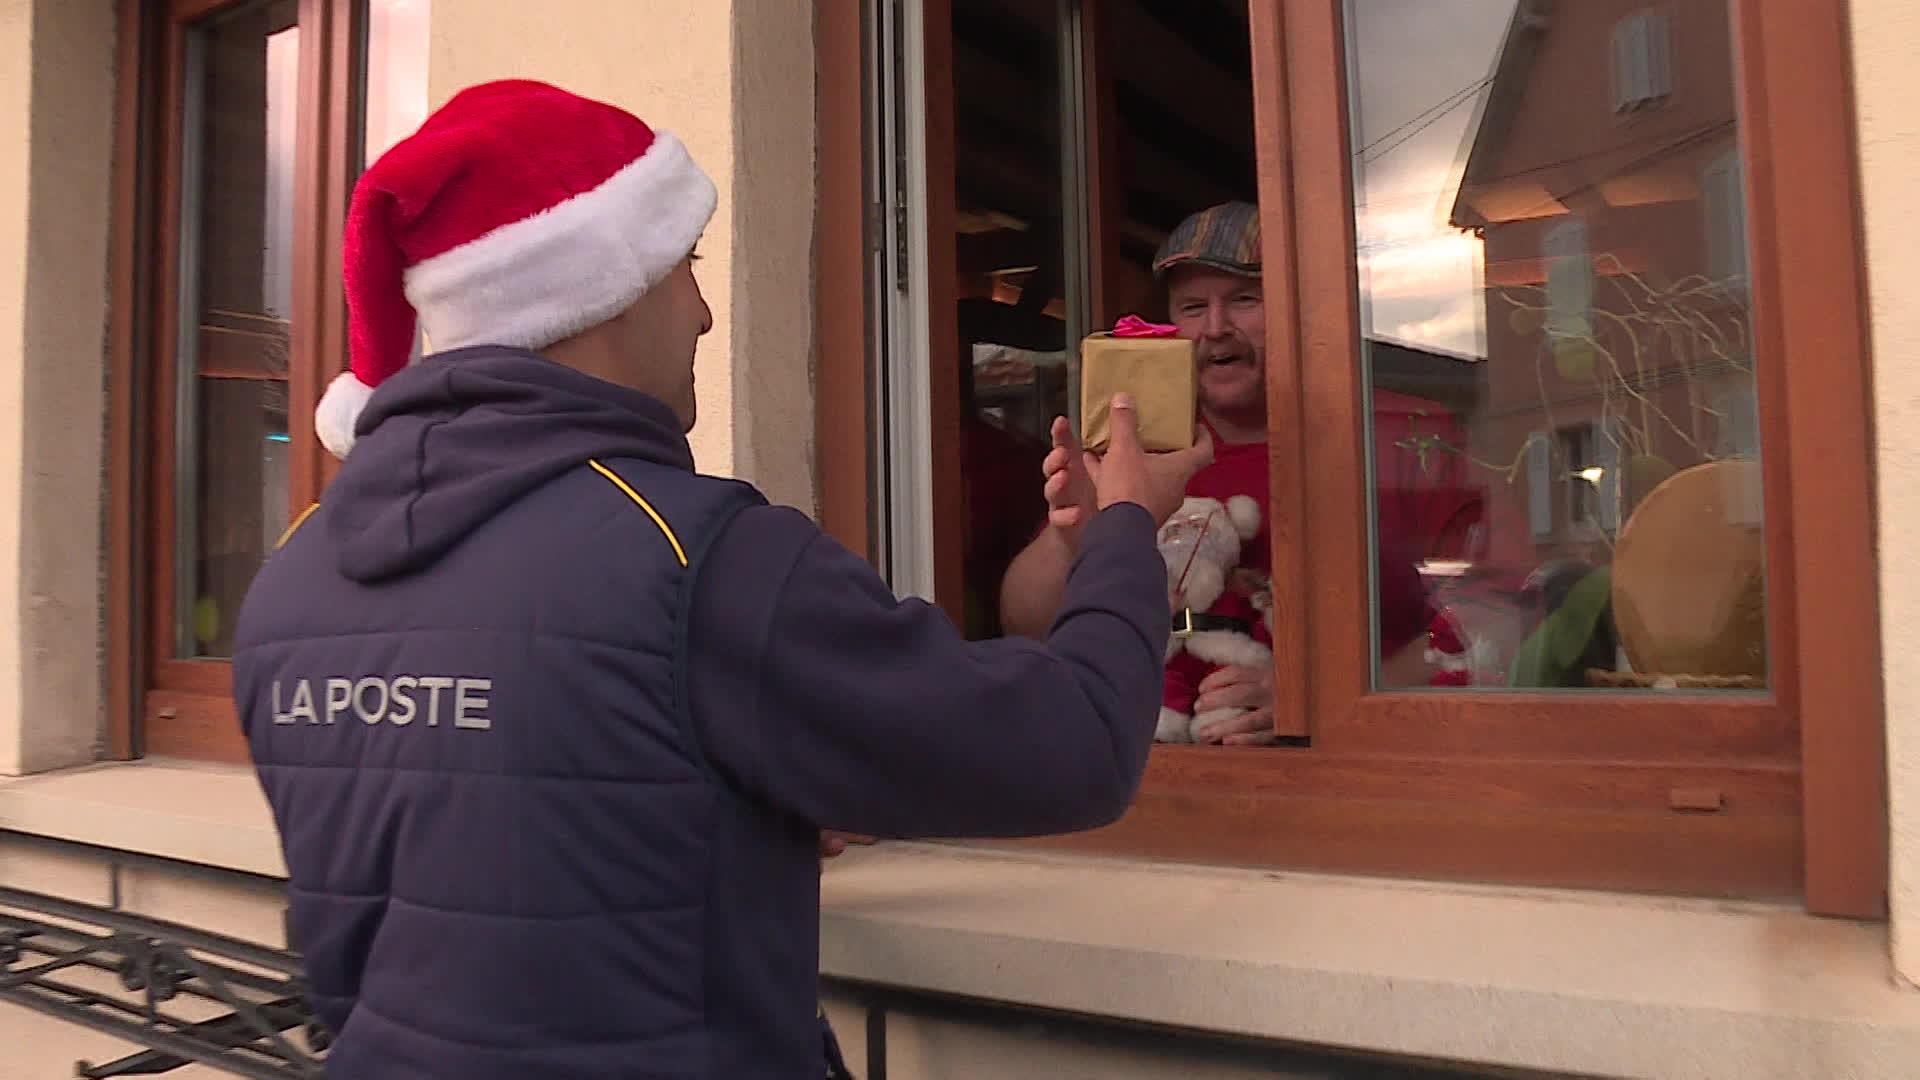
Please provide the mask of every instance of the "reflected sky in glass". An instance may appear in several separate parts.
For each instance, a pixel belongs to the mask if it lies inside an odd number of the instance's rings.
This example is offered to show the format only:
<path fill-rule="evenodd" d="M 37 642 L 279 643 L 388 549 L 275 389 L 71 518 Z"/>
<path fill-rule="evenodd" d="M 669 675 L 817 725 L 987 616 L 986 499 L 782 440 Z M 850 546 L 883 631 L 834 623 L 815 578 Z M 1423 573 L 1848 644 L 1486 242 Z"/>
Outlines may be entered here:
<path fill-rule="evenodd" d="M 1348 64 L 1357 79 L 1352 96 L 1359 257 L 1367 335 L 1438 351 L 1475 356 L 1485 356 L 1485 304 L 1480 292 L 1481 243 L 1446 222 L 1477 120 L 1485 101 L 1498 52 L 1517 0 L 1368 0 L 1348 6 L 1348 36 L 1355 55 L 1396 58 L 1393 64 Z"/>

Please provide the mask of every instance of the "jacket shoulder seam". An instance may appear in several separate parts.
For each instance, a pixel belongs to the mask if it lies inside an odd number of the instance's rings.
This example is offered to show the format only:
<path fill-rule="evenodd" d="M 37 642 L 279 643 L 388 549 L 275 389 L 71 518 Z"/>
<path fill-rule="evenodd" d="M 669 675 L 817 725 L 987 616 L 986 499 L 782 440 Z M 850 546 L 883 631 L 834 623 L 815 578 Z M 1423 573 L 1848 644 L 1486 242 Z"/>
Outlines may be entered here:
<path fill-rule="evenodd" d="M 668 542 L 681 568 L 689 567 L 689 559 L 685 548 L 673 527 L 643 494 L 624 477 L 610 468 L 598 459 L 589 459 L 588 464 L 591 469 L 610 483 L 642 510 Z"/>

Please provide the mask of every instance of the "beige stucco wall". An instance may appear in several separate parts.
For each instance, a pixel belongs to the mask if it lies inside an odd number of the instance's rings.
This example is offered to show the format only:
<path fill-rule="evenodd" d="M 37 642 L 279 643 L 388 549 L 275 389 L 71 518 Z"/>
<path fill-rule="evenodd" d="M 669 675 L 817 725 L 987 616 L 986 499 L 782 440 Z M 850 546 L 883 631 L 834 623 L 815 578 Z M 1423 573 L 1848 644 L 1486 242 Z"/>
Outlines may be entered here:
<path fill-rule="evenodd" d="M 619 105 L 682 138 L 719 187 L 719 210 L 700 247 L 699 277 L 715 315 L 715 329 L 702 345 L 695 371 L 702 415 L 691 440 L 701 470 L 754 480 L 774 499 L 812 509 L 809 273 L 811 245 L 813 152 L 811 4 L 801 0 L 554 0 L 461 0 L 433 5 L 429 93 L 436 107 L 466 85 L 506 77 L 539 78 Z"/>
<path fill-rule="evenodd" d="M 1211 1032 L 1185 1031 L 1177 1039 L 1157 1030 L 1075 1026 L 1044 1014 L 967 1015 L 944 1006 L 889 1003 L 884 1009 L 885 1075 L 891 1080 L 948 1080 L 989 1076 L 997 1080 L 1299 1080 L 1330 1080 L 1345 1076 L 1395 1076 L 1416 1059 L 1293 1044 L 1240 1041 Z M 875 1074 L 867 1052 L 868 1002 L 829 992 L 822 1000 L 851 1072 L 858 1078 Z M 1445 1080 L 1465 1080 L 1480 1070 L 1455 1063 L 1419 1062 L 1446 1069 Z M 1563 1080 L 1548 1074 L 1514 1072 L 1505 1080 Z"/>
<path fill-rule="evenodd" d="M 27 233 L 31 162 L 31 0 L 0 0 L 0 614 L 17 610 L 19 590 L 18 576 L 3 569 L 18 566 L 21 506 L 18 487 L 4 478 L 17 475 L 21 459 L 21 372 L 24 364 Z M 0 621 L 0 772 L 18 772 L 24 755 L 23 735 L 18 699 L 21 674 L 17 644 Z"/>
<path fill-rule="evenodd" d="M 1920 41 L 1920 4 L 1912 0 L 1854 0 L 1851 17 L 1870 307 L 1877 450 L 1880 597 L 1891 799 L 1893 936 L 1896 965 L 1909 980 L 1920 981 L 1920 439 L 1920 308 L 1912 293 L 1920 277 L 1920 245 L 1914 244 L 1913 208 L 1920 203 L 1920 116 L 1912 104 L 1920 92 L 1920 70 L 1913 62 L 1916 41 Z"/>
<path fill-rule="evenodd" d="M 102 484 L 107 256 L 114 81 L 112 0 L 0 0 L 0 610 L 13 632 L 0 633 L 0 773 L 19 773 L 76 764 L 92 759 L 102 730 L 101 593 Z"/>
<path fill-rule="evenodd" d="M 815 64 L 812 3 L 807 0 L 735 0 L 736 9 L 752 17 L 733 19 L 734 164 L 732 312 L 735 472 L 757 484 L 771 499 L 814 512 L 813 315 L 813 246 L 815 218 Z"/>
<path fill-rule="evenodd" d="M 996 1017 L 993 1023 L 967 1022 L 896 1007 L 885 1013 L 886 1076 L 893 1080 L 945 1080 L 949 1078 L 989 1076 L 999 1080 L 1161 1080 L 1176 1076 L 1184 1080 L 1331 1080 L 1337 1059 L 1277 1046 L 1255 1053 L 1234 1045 L 1228 1053 L 1215 1043 L 1199 1049 L 1192 1039 L 1178 1046 L 1151 1033 L 1139 1032 L 1118 1040 L 1103 1031 L 1093 1034 L 1064 1031 L 1061 1025 L 1033 1017 Z M 828 994 L 823 1002 L 854 1076 L 872 1075 L 864 1036 L 869 1013 L 863 1003 Z"/>

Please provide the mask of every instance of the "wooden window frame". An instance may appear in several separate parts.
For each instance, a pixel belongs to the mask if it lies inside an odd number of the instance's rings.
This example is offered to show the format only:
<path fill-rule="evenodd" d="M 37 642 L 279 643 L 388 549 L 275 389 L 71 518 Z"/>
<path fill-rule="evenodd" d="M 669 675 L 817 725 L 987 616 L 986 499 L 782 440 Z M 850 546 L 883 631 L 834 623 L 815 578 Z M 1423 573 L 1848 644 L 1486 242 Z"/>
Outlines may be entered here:
<path fill-rule="evenodd" d="M 162 5 L 120 0 L 112 294 L 110 432 L 109 588 L 110 748 L 116 758 L 153 755 L 233 762 L 249 760 L 231 697 L 231 663 L 216 659 L 180 659 L 174 656 L 176 400 L 181 190 L 186 39 L 191 26 L 248 0 L 172 0 Z M 364 5 L 357 0 L 297 0 L 301 27 L 288 378 L 289 516 L 314 501 L 336 468 L 313 435 L 313 412 L 321 394 L 346 357 L 346 308 L 340 254 L 356 151 L 356 47 L 363 34 Z"/>
<path fill-rule="evenodd" d="M 1754 317 L 1759 364 L 1773 687 L 1764 695 L 1722 698 L 1621 693 L 1373 692 L 1371 685 L 1364 411 L 1341 0 L 1250 0 L 1266 275 L 1275 589 L 1276 731 L 1313 736 L 1303 749 L 1156 748 L 1135 807 L 1117 826 L 1036 846 L 1262 867 L 1733 897 L 1797 898 L 1814 914 L 1880 919 L 1886 913 L 1886 800 L 1876 587 L 1873 565 L 1869 389 L 1845 0 L 1786 5 L 1732 0 Z M 822 244 L 816 252 L 818 469 L 821 516 L 828 529 L 863 552 L 874 501 L 869 436 L 845 419 L 868 414 L 863 227 L 862 33 L 856 5 L 818 5 Z M 929 158 L 952 91 L 928 79 Z M 946 10 L 946 0 L 927 0 L 929 26 Z"/>

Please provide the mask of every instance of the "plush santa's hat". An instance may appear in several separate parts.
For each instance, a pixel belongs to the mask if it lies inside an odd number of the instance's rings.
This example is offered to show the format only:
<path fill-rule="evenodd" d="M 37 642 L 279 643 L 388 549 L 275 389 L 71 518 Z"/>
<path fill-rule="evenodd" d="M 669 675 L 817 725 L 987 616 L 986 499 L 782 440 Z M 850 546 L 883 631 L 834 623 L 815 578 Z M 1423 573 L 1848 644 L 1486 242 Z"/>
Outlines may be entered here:
<path fill-rule="evenodd" d="M 717 191 L 678 139 L 615 107 L 533 81 L 492 82 L 463 91 L 368 169 L 356 187 L 346 227 L 344 270 L 350 317 L 350 370 L 331 383 L 316 412 L 316 432 L 329 450 L 343 458 L 354 441 L 356 419 L 378 385 L 407 365 L 418 322 L 436 352 L 489 343 L 537 350 L 612 318 L 665 276 L 690 252 L 716 209 Z"/>

